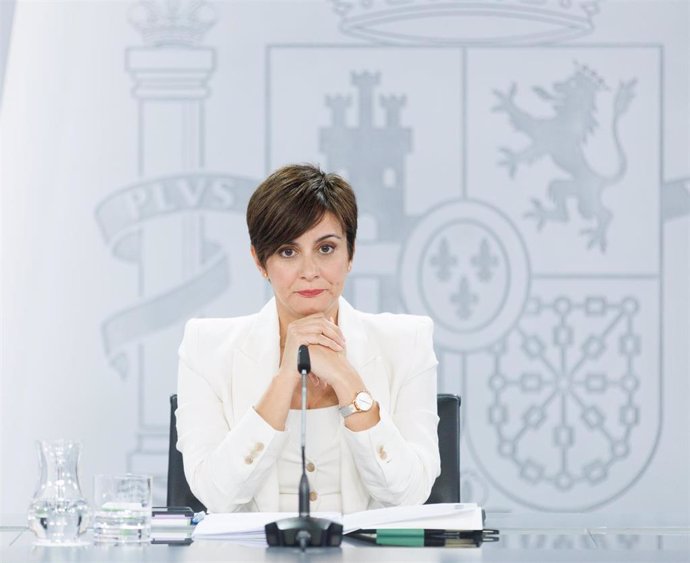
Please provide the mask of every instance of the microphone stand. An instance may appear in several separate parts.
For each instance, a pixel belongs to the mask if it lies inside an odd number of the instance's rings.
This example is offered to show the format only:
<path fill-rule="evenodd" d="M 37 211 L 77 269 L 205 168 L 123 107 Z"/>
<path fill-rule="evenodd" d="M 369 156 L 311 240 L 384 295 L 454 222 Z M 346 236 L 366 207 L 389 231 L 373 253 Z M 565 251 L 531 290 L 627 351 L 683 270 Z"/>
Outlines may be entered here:
<path fill-rule="evenodd" d="M 265 533 L 268 546 L 300 547 L 303 551 L 308 547 L 335 547 L 340 546 L 342 539 L 343 525 L 321 518 L 314 518 L 310 516 L 309 498 L 310 493 L 308 480 L 305 467 L 306 420 L 307 375 L 311 370 L 309 353 L 307 346 L 301 345 L 298 350 L 298 370 L 301 375 L 301 451 L 302 471 L 298 492 L 298 516 L 280 520 L 265 525 Z"/>

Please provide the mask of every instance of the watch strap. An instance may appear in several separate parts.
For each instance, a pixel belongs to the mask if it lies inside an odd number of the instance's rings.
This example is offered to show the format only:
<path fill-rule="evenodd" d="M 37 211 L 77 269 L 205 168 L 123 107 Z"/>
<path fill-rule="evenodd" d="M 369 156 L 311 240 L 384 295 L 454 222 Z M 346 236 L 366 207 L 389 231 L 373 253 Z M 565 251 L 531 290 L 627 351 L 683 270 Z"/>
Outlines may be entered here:
<path fill-rule="evenodd" d="M 349 404 L 339 408 L 340 414 L 345 418 L 349 416 L 358 412 L 368 412 L 372 407 L 374 402 L 370 395 L 365 389 L 356 393 L 353 401 Z M 357 407 L 357 398 L 362 394 L 366 394 L 371 401 L 369 409 L 361 409 Z"/>
<path fill-rule="evenodd" d="M 339 408 L 339 412 L 343 417 L 347 417 L 357 412 L 358 412 L 358 410 L 353 400 L 353 402 L 345 406 Z"/>

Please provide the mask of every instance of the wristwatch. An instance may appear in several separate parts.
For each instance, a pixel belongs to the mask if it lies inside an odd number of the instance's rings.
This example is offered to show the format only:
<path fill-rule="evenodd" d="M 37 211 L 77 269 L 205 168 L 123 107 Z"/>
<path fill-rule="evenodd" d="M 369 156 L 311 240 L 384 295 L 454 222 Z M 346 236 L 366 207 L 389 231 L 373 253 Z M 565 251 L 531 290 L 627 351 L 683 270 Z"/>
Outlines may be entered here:
<path fill-rule="evenodd" d="M 368 412 L 373 406 L 374 402 L 370 394 L 366 391 L 359 391 L 356 395 L 353 401 L 348 405 L 341 407 L 339 411 L 343 417 L 347 417 L 355 413 L 362 412 Z"/>

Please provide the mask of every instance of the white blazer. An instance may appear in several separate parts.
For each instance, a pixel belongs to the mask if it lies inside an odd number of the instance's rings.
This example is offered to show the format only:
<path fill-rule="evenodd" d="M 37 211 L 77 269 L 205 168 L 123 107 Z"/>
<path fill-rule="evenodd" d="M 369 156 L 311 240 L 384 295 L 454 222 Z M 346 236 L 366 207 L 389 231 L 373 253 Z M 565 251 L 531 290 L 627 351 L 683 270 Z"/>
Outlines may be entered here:
<path fill-rule="evenodd" d="M 287 441 L 288 432 L 275 430 L 259 416 L 253 408 L 279 369 L 279 326 L 276 305 L 273 298 L 255 315 L 223 319 L 193 319 L 188 322 L 179 352 L 178 405 L 177 416 L 178 448 L 183 454 L 185 473 L 193 493 L 213 512 L 250 511 L 277 511 L 279 504 L 277 461 Z M 432 338 L 433 324 L 428 317 L 392 314 L 368 314 L 355 310 L 342 297 L 339 306 L 339 325 L 346 339 L 347 357 L 380 407 L 381 421 L 371 429 L 354 433 L 341 424 L 341 494 L 344 513 L 391 505 L 420 504 L 425 501 L 440 470 L 437 430 L 438 419 L 436 406 L 437 374 Z"/>

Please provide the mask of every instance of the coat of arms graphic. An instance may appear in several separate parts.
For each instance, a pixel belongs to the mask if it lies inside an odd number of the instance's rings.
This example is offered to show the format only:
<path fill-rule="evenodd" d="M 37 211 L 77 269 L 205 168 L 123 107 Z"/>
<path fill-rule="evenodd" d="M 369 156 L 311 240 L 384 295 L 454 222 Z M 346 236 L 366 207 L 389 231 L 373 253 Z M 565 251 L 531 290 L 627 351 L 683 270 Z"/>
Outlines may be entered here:
<path fill-rule="evenodd" d="M 351 298 L 358 307 L 386 311 L 397 301 L 400 310 L 432 316 L 440 362 L 440 385 L 463 393 L 464 469 L 477 468 L 475 491 L 494 491 L 488 500 L 502 497 L 519 504 L 551 510 L 587 509 L 611 501 L 637 480 L 653 455 L 660 432 L 661 375 L 659 348 L 661 266 L 659 244 L 659 53 L 655 48 L 541 47 L 512 48 L 379 46 L 269 46 L 269 168 L 297 158 L 282 136 L 298 127 L 314 130 L 311 158 L 350 177 L 360 198 L 364 228 L 351 281 Z M 647 237 L 640 254 L 632 259 L 627 249 L 630 236 Z M 423 153 L 431 135 L 436 145 L 454 148 L 429 159 Z M 539 57 L 539 69 L 528 62 Z M 393 114 L 390 99 L 397 100 Z"/>
<path fill-rule="evenodd" d="M 265 172 L 288 162 L 310 161 L 344 175 L 356 189 L 360 210 L 357 249 L 345 296 L 360 310 L 420 313 L 434 318 L 441 391 L 463 394 L 463 500 L 499 507 L 516 505 L 556 511 L 596 509 L 620 497 L 642 477 L 654 455 L 661 434 L 663 274 L 661 227 L 665 211 L 661 198 L 662 50 L 654 45 L 585 44 L 583 37 L 593 30 L 601 2 L 588 0 L 370 1 L 331 0 L 340 29 L 333 43 L 268 43 L 265 48 Z M 231 285 L 229 250 L 247 253 L 239 241 L 218 241 L 206 232 L 206 216 L 218 212 L 241 215 L 255 181 L 240 175 L 208 172 L 204 165 L 204 106 L 211 76 L 222 69 L 213 48 L 199 45 L 213 21 L 205 2 L 141 2 L 131 16 L 148 44 L 128 49 L 126 70 L 132 75 L 139 113 L 138 177 L 100 204 L 96 216 L 114 255 L 137 268 L 138 298 L 103 323 L 107 352 L 117 369 L 140 377 L 140 430 L 129 466 L 143 468 L 154 451 L 158 468 L 165 455 L 166 407 L 157 370 L 164 365 L 168 386 L 174 378 L 174 355 L 184 318 L 194 315 Z M 147 143 L 153 127 L 166 143 Z M 175 243 L 181 252 L 159 255 Z M 162 271 L 146 267 L 156 257 Z"/>

